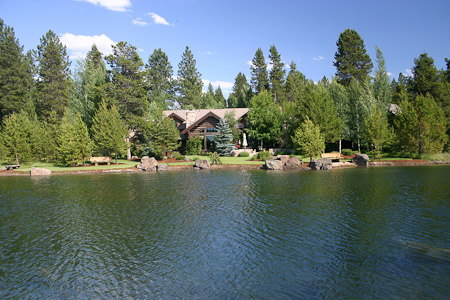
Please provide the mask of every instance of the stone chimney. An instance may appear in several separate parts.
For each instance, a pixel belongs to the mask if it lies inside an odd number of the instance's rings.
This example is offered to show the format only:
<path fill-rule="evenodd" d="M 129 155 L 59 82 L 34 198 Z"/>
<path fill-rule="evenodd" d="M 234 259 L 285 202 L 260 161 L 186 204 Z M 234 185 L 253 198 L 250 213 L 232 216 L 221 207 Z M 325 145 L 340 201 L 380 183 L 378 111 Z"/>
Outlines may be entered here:
<path fill-rule="evenodd" d="M 190 126 L 191 125 L 196 122 L 196 111 L 191 110 L 193 111 L 187 111 L 186 114 L 186 128 Z"/>

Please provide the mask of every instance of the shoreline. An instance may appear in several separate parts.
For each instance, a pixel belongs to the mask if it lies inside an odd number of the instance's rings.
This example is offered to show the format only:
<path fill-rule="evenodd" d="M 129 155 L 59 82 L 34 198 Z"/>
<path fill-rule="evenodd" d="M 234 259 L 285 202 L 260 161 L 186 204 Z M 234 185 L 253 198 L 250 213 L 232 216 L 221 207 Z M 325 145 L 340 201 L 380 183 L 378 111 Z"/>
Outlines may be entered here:
<path fill-rule="evenodd" d="M 450 161 L 437 161 L 415 160 L 395 160 L 391 161 L 369 161 L 369 167 L 412 166 L 425 166 L 446 165 L 450 165 Z M 56 171 L 52 171 L 52 175 L 74 175 L 97 174 L 110 174 L 133 173 L 152 173 L 157 171 L 143 171 L 134 167 L 129 168 L 113 169 L 85 170 Z M 224 169 L 225 170 L 258 170 L 262 169 L 262 165 L 250 164 L 228 164 L 226 165 L 211 165 L 210 170 Z M 0 177 L 5 176 L 30 176 L 29 172 L 23 172 L 15 170 L 0 170 Z M 168 171 L 175 171 L 190 170 L 195 171 L 193 165 L 169 165 Z M 358 166 L 350 162 L 333 162 L 333 166 L 332 169 L 353 168 Z M 296 169 L 280 170 L 278 171 L 285 171 L 310 170 L 307 163 Z"/>

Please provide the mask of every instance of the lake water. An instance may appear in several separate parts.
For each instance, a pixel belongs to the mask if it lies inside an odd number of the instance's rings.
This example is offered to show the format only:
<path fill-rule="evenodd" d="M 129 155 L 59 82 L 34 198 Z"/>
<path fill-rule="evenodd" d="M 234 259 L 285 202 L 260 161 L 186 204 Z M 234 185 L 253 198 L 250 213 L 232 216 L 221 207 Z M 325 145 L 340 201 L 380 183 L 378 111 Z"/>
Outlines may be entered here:
<path fill-rule="evenodd" d="M 323 171 L 285 171 L 237 170 L 185 171 L 100 175 L 65 175 L 42 178 L 18 177 L 0 177 L 0 299 L 312 299 L 445 299 L 450 297 L 450 166 L 416 167 L 360 168 Z"/>

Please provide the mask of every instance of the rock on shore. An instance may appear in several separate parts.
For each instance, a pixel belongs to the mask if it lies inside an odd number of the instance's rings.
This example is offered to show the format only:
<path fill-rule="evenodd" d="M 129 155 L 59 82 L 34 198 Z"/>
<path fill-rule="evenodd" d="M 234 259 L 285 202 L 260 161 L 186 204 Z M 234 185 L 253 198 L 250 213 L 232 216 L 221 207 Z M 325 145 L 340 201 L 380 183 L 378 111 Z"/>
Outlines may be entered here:
<path fill-rule="evenodd" d="M 47 176 L 51 175 L 51 170 L 46 169 L 44 168 L 32 167 L 30 171 L 30 176 Z"/>

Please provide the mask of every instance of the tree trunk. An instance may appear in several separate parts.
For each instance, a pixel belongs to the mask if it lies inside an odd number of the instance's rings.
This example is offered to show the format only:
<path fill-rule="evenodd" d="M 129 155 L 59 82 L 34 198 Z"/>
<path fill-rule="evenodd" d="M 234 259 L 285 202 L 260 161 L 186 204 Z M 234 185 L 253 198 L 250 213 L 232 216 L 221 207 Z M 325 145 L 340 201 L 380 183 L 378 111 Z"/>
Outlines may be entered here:
<path fill-rule="evenodd" d="M 115 164 L 117 164 L 117 152 L 115 152 Z"/>
<path fill-rule="evenodd" d="M 342 139 L 339 139 L 339 152 L 341 155 L 342 145 Z"/>
<path fill-rule="evenodd" d="M 127 148 L 127 160 L 131 160 L 131 151 L 129 142 L 129 138 L 126 138 Z"/>

